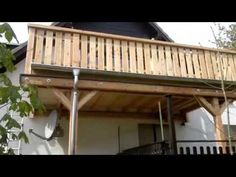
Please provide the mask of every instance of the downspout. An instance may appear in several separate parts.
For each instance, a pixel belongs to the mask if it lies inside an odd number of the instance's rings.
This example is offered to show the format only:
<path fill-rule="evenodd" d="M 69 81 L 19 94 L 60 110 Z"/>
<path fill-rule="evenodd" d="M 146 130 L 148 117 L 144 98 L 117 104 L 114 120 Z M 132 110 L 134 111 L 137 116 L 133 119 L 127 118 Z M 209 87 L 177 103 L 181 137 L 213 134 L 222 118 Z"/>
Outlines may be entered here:
<path fill-rule="evenodd" d="M 80 70 L 78 69 L 73 69 L 74 82 L 72 94 L 72 102 L 71 109 L 70 126 L 70 130 L 69 135 L 70 133 L 69 142 L 69 150 L 68 154 L 70 155 L 74 155 L 76 154 L 77 146 L 77 131 L 78 133 L 77 126 L 78 112 L 77 108 L 78 98 L 78 86 Z"/>

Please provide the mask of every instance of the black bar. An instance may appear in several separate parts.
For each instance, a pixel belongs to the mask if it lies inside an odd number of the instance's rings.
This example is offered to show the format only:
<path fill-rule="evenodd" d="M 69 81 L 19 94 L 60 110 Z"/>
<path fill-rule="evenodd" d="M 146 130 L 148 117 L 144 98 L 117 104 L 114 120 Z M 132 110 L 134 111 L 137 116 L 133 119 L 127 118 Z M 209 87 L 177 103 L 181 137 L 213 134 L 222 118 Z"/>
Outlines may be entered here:
<path fill-rule="evenodd" d="M 177 155 L 177 149 L 176 138 L 175 127 L 173 118 L 172 113 L 172 99 L 171 95 L 167 95 L 169 96 L 166 96 L 167 100 L 167 114 L 168 118 L 169 130 L 169 138 L 171 150 L 171 153 L 175 155 L 176 153 Z"/>

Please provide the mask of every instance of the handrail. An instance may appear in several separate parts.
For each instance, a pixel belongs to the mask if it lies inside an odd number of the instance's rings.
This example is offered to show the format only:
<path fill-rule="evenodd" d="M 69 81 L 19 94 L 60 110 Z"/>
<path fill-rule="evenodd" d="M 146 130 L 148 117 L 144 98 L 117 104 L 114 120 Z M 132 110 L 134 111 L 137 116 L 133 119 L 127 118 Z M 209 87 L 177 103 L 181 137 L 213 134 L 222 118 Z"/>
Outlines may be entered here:
<path fill-rule="evenodd" d="M 43 29 L 47 30 L 51 30 L 63 32 L 76 33 L 88 35 L 91 35 L 99 37 L 110 38 L 123 40 L 139 42 L 144 42 L 152 44 L 157 44 L 166 45 L 170 46 L 187 48 L 196 49 L 206 50 L 223 52 L 227 53 L 231 53 L 236 54 L 236 51 L 225 49 L 218 49 L 207 47 L 197 46 L 184 44 L 178 43 L 169 42 L 157 40 L 146 39 L 134 37 L 131 37 L 120 35 L 111 34 L 98 32 L 87 31 L 83 30 L 75 29 L 61 27 L 51 26 L 47 26 L 35 24 L 28 24 L 28 27 L 35 28 Z"/>

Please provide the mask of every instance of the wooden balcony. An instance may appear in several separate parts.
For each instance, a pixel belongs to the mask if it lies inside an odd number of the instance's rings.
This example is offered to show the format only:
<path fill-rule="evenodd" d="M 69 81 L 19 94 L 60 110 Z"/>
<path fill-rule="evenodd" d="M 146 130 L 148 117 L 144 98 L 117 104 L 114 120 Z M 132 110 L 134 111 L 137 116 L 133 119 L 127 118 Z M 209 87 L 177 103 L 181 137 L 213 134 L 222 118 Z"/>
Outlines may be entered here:
<path fill-rule="evenodd" d="M 217 56 L 218 51 L 216 49 L 194 46 L 173 43 L 153 40 L 115 35 L 93 32 L 58 27 L 35 25 L 29 24 L 29 38 L 27 52 L 25 71 L 25 74 L 34 74 L 34 63 L 43 66 L 70 68 L 81 68 L 85 69 L 129 73 L 134 73 L 148 75 L 171 76 L 182 78 L 193 78 L 200 79 L 221 80 L 221 69 L 223 72 L 224 80 L 231 81 L 236 81 L 236 52 L 228 50 L 220 50 Z"/>

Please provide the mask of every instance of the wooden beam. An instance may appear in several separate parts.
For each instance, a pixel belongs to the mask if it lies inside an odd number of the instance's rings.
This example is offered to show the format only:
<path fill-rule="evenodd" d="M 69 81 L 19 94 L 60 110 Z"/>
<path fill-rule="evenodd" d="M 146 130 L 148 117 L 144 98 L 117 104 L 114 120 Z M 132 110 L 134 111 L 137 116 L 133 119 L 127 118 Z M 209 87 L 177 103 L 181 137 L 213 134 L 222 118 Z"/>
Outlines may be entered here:
<path fill-rule="evenodd" d="M 224 103 L 220 105 L 220 110 L 221 114 L 222 114 L 228 105 L 234 101 L 232 99 L 228 99 L 227 101 L 227 105 L 225 101 Z"/>
<path fill-rule="evenodd" d="M 195 98 L 200 104 L 202 106 L 211 114 L 214 116 L 218 115 L 219 114 L 217 108 L 216 110 L 214 106 L 213 108 L 213 105 L 207 101 L 204 97 L 195 97 Z"/>
<path fill-rule="evenodd" d="M 88 102 L 97 94 L 97 91 L 93 91 L 87 94 L 82 98 L 81 99 L 79 102 L 78 106 L 78 110 L 79 110 Z"/>
<path fill-rule="evenodd" d="M 71 102 L 63 92 L 58 89 L 55 88 L 53 89 L 52 90 L 57 99 L 69 110 L 71 110 Z"/>
<path fill-rule="evenodd" d="M 224 96 L 221 91 L 216 90 L 212 89 L 201 89 L 185 87 L 180 87 L 168 86 L 158 85 L 138 84 L 134 84 L 118 82 L 99 81 L 89 80 L 85 80 L 81 79 L 79 83 L 78 89 L 81 90 L 94 90 L 114 92 L 138 93 L 149 94 L 169 94 L 174 95 L 191 96 L 195 95 L 196 96 L 221 97 Z M 67 88 L 71 89 L 73 86 L 73 79 L 58 78 L 34 76 L 28 76 L 21 76 L 21 83 L 26 83 L 36 85 L 40 87 L 46 87 L 50 86 L 62 88 Z M 227 97 L 230 98 L 236 98 L 236 94 L 234 93 L 227 93 Z M 49 78 L 50 82 L 47 82 Z"/>
<path fill-rule="evenodd" d="M 196 101 L 192 99 L 185 101 L 182 100 L 182 103 L 180 103 L 176 106 L 174 106 L 174 110 L 176 111 L 179 110 L 177 111 L 184 109 L 185 109 L 197 103 L 194 102 Z"/>

